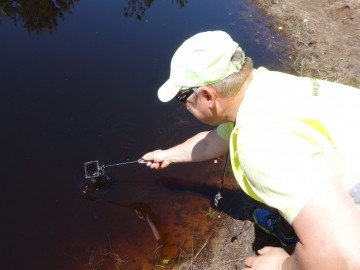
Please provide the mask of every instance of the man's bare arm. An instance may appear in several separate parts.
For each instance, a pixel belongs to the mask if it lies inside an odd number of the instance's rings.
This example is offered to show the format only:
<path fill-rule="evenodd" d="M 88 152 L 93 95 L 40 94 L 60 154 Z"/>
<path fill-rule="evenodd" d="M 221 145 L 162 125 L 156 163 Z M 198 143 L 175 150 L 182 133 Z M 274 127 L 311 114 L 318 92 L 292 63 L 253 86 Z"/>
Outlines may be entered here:
<path fill-rule="evenodd" d="M 292 224 L 300 241 L 296 246 L 294 253 L 290 257 L 282 248 L 266 247 L 258 251 L 260 256 L 253 256 L 246 259 L 245 263 L 249 268 L 243 269 L 262 270 L 340 270 L 356 270 L 360 269 L 360 213 L 348 193 L 336 179 L 330 182 L 311 199 L 303 208 L 295 219 Z"/>
<path fill-rule="evenodd" d="M 220 156 L 225 153 L 228 148 L 228 142 L 219 137 L 215 128 L 214 130 L 202 132 L 199 133 L 182 143 L 171 148 L 164 150 L 157 150 L 148 153 L 143 156 L 144 160 L 148 161 L 147 165 L 152 168 L 159 169 L 164 168 L 168 166 L 173 163 L 194 162 L 203 161 Z"/>
<path fill-rule="evenodd" d="M 360 214 L 353 201 L 347 192 L 338 180 L 333 180 L 326 185 L 316 196 L 309 201 L 295 219 L 292 225 L 296 232 L 300 240 L 296 247 L 294 255 L 287 259 L 284 269 L 301 269 L 316 269 L 320 270 L 343 269 L 360 269 Z"/>

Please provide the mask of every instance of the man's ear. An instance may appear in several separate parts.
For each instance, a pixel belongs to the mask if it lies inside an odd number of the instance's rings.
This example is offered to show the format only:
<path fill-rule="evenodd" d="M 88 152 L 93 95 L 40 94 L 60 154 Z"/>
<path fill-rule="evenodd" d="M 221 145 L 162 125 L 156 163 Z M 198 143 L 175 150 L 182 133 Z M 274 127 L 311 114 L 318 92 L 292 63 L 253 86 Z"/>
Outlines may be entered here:
<path fill-rule="evenodd" d="M 215 101 L 217 97 L 217 92 L 213 88 L 206 86 L 204 86 L 200 88 L 200 94 L 205 100 L 209 108 L 213 108 L 215 105 Z"/>

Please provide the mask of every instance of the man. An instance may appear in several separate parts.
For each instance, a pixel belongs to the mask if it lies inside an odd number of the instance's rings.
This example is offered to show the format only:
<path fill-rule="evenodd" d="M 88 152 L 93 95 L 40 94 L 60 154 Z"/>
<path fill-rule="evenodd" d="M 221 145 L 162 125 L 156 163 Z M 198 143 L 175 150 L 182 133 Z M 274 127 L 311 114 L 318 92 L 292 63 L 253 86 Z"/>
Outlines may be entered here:
<path fill-rule="evenodd" d="M 352 87 L 320 80 L 298 77 L 278 72 L 270 71 L 262 67 L 253 70 L 252 60 L 245 56 L 238 44 L 227 34 L 221 31 L 202 32 L 185 41 L 178 49 L 172 58 L 170 78 L 158 91 L 158 98 L 165 103 L 176 97 L 197 119 L 207 124 L 219 127 L 209 131 L 201 132 L 181 144 L 166 150 L 156 150 L 143 156 L 150 168 L 159 169 L 165 168 L 173 163 L 202 161 L 223 155 L 229 148 L 233 172 L 240 186 L 249 196 L 278 210 L 294 229 L 299 239 L 293 254 L 289 256 L 282 248 L 266 247 L 258 251 L 259 256 L 249 257 L 245 262 L 247 269 L 315 269 L 319 270 L 344 269 L 360 269 L 360 215 L 354 200 L 359 195 L 360 167 L 360 90 Z M 350 189 L 354 199 L 347 193 Z"/>

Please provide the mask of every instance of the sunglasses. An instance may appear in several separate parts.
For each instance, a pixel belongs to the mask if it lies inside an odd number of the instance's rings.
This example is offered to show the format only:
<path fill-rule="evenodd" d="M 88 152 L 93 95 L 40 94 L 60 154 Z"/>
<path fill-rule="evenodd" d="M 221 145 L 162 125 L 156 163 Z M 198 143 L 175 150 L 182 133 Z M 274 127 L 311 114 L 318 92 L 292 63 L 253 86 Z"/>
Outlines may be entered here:
<path fill-rule="evenodd" d="M 179 92 L 176 96 L 177 100 L 183 103 L 185 103 L 188 98 L 199 88 L 197 87 L 191 87 L 193 88 L 189 88 L 185 90 L 180 90 Z"/>

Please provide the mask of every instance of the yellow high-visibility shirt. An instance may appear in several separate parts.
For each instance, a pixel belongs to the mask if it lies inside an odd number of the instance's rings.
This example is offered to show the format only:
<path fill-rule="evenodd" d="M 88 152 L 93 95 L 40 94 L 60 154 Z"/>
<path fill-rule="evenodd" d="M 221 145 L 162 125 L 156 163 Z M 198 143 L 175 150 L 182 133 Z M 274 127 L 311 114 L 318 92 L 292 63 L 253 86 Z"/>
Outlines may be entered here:
<path fill-rule="evenodd" d="M 279 210 L 286 220 L 291 223 L 308 201 L 329 181 L 335 178 L 340 180 L 344 186 L 348 190 L 360 182 L 360 90 L 352 87 L 327 81 L 295 76 L 279 72 L 270 71 L 262 67 L 254 71 L 254 76 L 248 88 L 238 111 L 235 125 L 227 123 L 221 125 L 216 129 L 220 137 L 229 140 L 231 161 L 233 172 L 241 188 L 250 196 L 255 199 Z"/>

